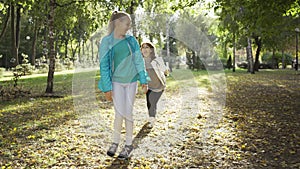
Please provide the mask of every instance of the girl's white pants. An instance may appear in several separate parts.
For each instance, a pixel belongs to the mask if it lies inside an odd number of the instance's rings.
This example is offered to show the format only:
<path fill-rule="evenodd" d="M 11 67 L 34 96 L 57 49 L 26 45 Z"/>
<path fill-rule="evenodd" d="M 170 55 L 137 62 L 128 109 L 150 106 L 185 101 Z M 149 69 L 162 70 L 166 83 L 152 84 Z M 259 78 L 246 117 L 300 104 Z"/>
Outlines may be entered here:
<path fill-rule="evenodd" d="M 125 120 L 126 138 L 126 145 L 131 145 L 133 140 L 133 107 L 135 99 L 135 97 L 137 89 L 137 82 L 127 83 L 123 83 L 113 82 L 113 90 L 112 94 L 115 112 L 113 139 L 114 144 L 115 143 L 119 143 L 120 141 L 121 132 L 122 128 L 123 120 Z"/>

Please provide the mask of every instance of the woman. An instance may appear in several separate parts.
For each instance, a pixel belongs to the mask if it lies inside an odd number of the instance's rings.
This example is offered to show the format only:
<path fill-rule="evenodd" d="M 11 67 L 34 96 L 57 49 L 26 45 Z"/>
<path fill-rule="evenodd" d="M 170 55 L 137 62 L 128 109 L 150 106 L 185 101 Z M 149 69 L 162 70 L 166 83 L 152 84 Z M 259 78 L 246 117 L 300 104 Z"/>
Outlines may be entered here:
<path fill-rule="evenodd" d="M 150 42 L 145 42 L 141 44 L 141 49 L 143 57 L 144 57 L 146 69 L 151 81 L 148 82 L 148 90 L 146 94 L 147 105 L 149 117 L 149 120 L 148 127 L 152 129 L 156 120 L 157 106 L 157 104 L 166 87 L 166 77 L 164 77 L 168 75 L 168 70 L 164 63 L 163 59 L 161 57 L 157 57 L 155 53 L 155 49 L 154 45 Z"/>
<path fill-rule="evenodd" d="M 131 25 L 131 18 L 128 13 L 115 11 L 110 18 L 108 30 L 108 35 L 103 38 L 100 44 L 99 52 L 100 64 L 100 80 L 98 86 L 101 91 L 104 92 L 107 100 L 113 101 L 115 113 L 113 137 L 112 144 L 107 151 L 107 155 L 114 156 L 117 150 L 120 140 L 122 125 L 125 119 L 126 138 L 126 142 L 124 147 L 117 158 L 123 159 L 127 159 L 133 148 L 132 144 L 133 138 L 133 108 L 137 86 L 138 79 L 142 85 L 143 90 L 147 90 L 147 74 L 146 72 L 143 58 L 141 54 L 140 47 L 136 39 L 132 36 L 126 34 Z"/>

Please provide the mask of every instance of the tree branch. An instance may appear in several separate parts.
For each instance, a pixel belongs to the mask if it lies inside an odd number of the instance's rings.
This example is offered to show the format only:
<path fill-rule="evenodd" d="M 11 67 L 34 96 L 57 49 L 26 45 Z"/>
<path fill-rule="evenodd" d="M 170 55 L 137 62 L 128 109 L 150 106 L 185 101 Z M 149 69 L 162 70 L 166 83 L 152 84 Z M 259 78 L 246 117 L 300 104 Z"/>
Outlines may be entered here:
<path fill-rule="evenodd" d="M 2 38 L 6 30 L 10 16 L 10 7 L 9 5 L 7 12 L 6 19 L 5 19 L 3 28 L 0 34 L 0 40 Z"/>
<path fill-rule="evenodd" d="M 55 6 L 61 7 L 65 7 L 73 4 L 79 2 L 90 2 L 87 0 L 73 0 L 75 1 L 71 1 L 67 3 L 63 4 L 58 4 L 60 3 L 55 2 Z"/>

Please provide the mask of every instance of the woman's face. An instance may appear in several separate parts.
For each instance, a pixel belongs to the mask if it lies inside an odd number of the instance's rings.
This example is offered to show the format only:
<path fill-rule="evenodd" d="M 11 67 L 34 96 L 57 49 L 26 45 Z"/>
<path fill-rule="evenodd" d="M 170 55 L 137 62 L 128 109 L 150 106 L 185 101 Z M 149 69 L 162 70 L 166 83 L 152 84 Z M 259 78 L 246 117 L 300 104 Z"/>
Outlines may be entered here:
<path fill-rule="evenodd" d="M 143 44 L 141 48 L 142 55 L 145 57 L 149 57 L 151 55 L 152 51 L 152 50 L 147 44 Z"/>
<path fill-rule="evenodd" d="M 123 17 L 117 20 L 116 24 L 116 28 L 115 32 L 116 31 L 121 35 L 125 35 L 127 31 L 131 28 L 131 20 L 126 16 Z"/>

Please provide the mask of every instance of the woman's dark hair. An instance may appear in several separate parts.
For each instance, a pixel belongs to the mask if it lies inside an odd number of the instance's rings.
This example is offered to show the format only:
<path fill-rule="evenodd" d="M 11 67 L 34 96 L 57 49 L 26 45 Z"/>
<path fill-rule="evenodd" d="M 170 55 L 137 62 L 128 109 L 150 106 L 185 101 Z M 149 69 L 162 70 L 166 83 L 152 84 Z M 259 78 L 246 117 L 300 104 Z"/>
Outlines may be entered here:
<path fill-rule="evenodd" d="M 156 54 L 155 51 L 156 53 L 155 49 L 156 51 L 154 44 L 150 42 L 144 42 L 141 44 L 141 48 L 143 45 L 146 45 L 152 49 L 152 55 L 150 56 L 152 60 L 156 58 Z"/>

